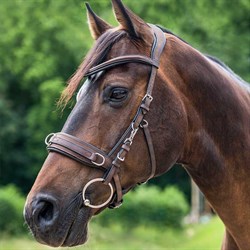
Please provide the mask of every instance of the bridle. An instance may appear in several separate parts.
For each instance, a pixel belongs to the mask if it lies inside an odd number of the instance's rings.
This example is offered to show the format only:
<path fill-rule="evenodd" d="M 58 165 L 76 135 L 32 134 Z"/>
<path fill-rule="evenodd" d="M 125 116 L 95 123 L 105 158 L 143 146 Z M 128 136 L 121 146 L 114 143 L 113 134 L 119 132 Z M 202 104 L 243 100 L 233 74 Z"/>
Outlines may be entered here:
<path fill-rule="evenodd" d="M 151 50 L 151 54 L 150 58 L 142 55 L 130 55 L 117 57 L 104 62 L 90 69 L 85 76 L 88 77 L 95 75 L 100 72 L 123 64 L 132 63 L 139 63 L 149 65 L 151 66 L 151 70 L 146 93 L 142 100 L 137 112 L 130 125 L 120 138 L 118 141 L 108 154 L 96 147 L 71 135 L 62 132 L 49 134 L 45 140 L 46 145 L 49 152 L 56 152 L 66 156 L 88 166 L 101 169 L 106 172 L 103 177 L 90 180 L 85 186 L 82 193 L 84 205 L 94 208 L 100 208 L 106 206 L 108 203 L 110 208 L 114 208 L 119 207 L 122 203 L 122 195 L 128 191 L 121 188 L 119 173 L 120 165 L 125 159 L 128 152 L 129 152 L 135 136 L 140 128 L 143 130 L 146 140 L 151 162 L 151 174 L 145 181 L 145 182 L 155 176 L 156 163 L 153 145 L 150 133 L 148 127 L 148 123 L 143 117 L 148 113 L 150 105 L 153 99 L 152 92 L 157 71 L 161 55 L 166 42 L 165 34 L 157 27 L 150 24 L 152 29 L 154 38 Z M 96 182 L 101 182 L 110 187 L 110 196 L 104 203 L 94 206 L 86 196 L 86 191 L 89 186 Z M 116 194 L 114 195 L 114 191 L 111 183 L 112 179 L 115 186 Z M 119 150 L 115 157 L 113 155 L 117 152 L 118 148 Z"/>
<path fill-rule="evenodd" d="M 157 27 L 150 24 L 154 38 L 151 50 L 151 54 L 150 58 L 142 55 L 132 55 L 122 56 L 111 59 L 91 68 L 85 76 L 90 77 L 95 75 L 100 72 L 123 64 L 132 63 L 139 63 L 151 66 L 151 70 L 145 96 L 143 98 L 135 116 L 129 126 L 109 153 L 107 154 L 100 149 L 71 135 L 62 132 L 49 134 L 45 140 L 46 145 L 49 152 L 57 152 L 90 167 L 95 167 L 105 171 L 103 178 L 96 178 L 91 180 L 84 186 L 82 194 L 84 203 L 84 205 L 93 208 L 99 208 L 104 207 L 109 204 L 109 208 L 114 208 L 119 207 L 122 203 L 122 197 L 128 190 L 122 189 L 120 181 L 119 171 L 121 163 L 125 160 L 127 153 L 129 152 L 135 136 L 140 128 L 143 130 L 145 137 L 150 157 L 151 165 L 151 174 L 145 181 L 145 182 L 154 177 L 156 168 L 156 162 L 152 140 L 148 127 L 148 123 L 144 118 L 147 113 L 148 113 L 150 105 L 153 99 L 152 92 L 157 71 L 159 64 L 160 58 L 166 42 L 165 34 Z M 97 205 L 92 205 L 86 194 L 87 188 L 95 182 L 101 182 L 110 187 L 110 196 L 104 203 Z M 113 179 L 116 194 L 111 183 Z"/>

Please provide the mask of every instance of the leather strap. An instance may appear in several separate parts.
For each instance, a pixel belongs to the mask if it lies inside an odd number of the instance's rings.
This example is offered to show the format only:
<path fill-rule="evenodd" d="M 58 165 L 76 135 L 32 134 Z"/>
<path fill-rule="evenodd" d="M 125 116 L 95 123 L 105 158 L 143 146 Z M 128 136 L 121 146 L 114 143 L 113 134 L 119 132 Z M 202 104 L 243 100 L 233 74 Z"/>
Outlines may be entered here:
<path fill-rule="evenodd" d="M 156 169 L 156 160 L 154 150 L 152 139 L 149 131 L 148 125 L 147 123 L 144 127 L 143 125 L 143 131 L 146 139 L 149 152 L 150 159 L 151 163 L 151 173 L 149 177 L 147 178 L 145 182 L 146 182 L 152 178 L 154 177 Z"/>
<path fill-rule="evenodd" d="M 89 166 L 100 167 L 104 169 L 107 169 L 110 164 L 110 158 L 102 151 L 96 147 L 77 138 L 71 135 L 61 132 L 59 133 L 55 133 L 50 139 L 48 143 L 47 149 L 50 151 L 54 151 L 65 155 L 81 163 L 86 164 Z"/>
<path fill-rule="evenodd" d="M 150 24 L 149 24 L 154 32 L 154 39 L 153 48 L 151 51 L 151 57 L 153 61 L 157 61 L 159 66 L 160 63 L 160 59 L 161 55 L 166 43 L 166 38 L 164 34 L 161 29 L 154 25 Z M 149 82 L 148 81 L 147 94 L 151 96 L 152 96 L 152 94 L 154 83 L 158 68 L 152 67 Z"/>
<path fill-rule="evenodd" d="M 101 71 L 106 70 L 111 68 L 122 64 L 133 63 L 140 63 L 150 65 L 155 67 L 158 68 L 158 62 L 153 60 L 150 58 L 144 56 L 138 55 L 128 55 L 126 56 L 122 56 L 111 59 L 100 64 L 91 68 L 85 75 L 85 76 L 89 76 L 97 73 Z"/>

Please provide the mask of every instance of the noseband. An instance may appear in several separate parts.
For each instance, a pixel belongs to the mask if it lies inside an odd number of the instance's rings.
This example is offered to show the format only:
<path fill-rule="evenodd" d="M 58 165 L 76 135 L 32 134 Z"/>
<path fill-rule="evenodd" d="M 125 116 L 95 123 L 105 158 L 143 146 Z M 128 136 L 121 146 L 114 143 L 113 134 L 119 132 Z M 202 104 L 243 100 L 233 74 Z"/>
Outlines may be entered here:
<path fill-rule="evenodd" d="M 122 197 L 128 190 L 122 188 L 121 186 L 119 172 L 121 163 L 125 161 L 126 156 L 130 149 L 135 136 L 140 128 L 143 130 L 147 144 L 151 163 L 151 174 L 145 181 L 145 182 L 155 176 L 156 162 L 152 141 L 148 127 L 148 123 L 144 118 L 147 113 L 148 113 L 150 105 L 153 99 L 152 94 L 153 87 L 161 55 L 166 42 L 165 34 L 157 27 L 153 25 L 150 25 L 154 35 L 154 39 L 151 50 L 151 58 L 140 55 L 135 55 L 121 56 L 104 62 L 90 69 L 85 76 L 90 77 L 95 75 L 100 72 L 123 64 L 132 63 L 139 63 L 151 66 L 151 70 L 146 93 L 142 100 L 137 112 L 130 125 L 109 153 L 107 154 L 98 148 L 71 135 L 62 132 L 49 134 L 45 140 L 46 145 L 49 152 L 57 152 L 90 167 L 95 167 L 104 171 L 105 171 L 104 177 L 91 180 L 84 186 L 82 194 L 85 206 L 88 206 L 94 208 L 100 208 L 109 204 L 110 209 L 118 207 L 122 204 Z M 95 182 L 101 182 L 110 187 L 110 194 L 108 199 L 104 203 L 97 205 L 92 205 L 86 194 L 87 188 Z M 114 190 L 111 183 L 113 179 L 116 194 L 114 196 Z"/>

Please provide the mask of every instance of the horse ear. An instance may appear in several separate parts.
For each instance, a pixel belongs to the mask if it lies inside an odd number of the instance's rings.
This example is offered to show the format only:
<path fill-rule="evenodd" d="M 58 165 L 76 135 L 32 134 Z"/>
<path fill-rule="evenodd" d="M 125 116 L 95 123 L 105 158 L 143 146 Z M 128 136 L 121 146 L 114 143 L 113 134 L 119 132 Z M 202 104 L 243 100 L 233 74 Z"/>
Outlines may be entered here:
<path fill-rule="evenodd" d="M 123 4 L 121 0 L 112 0 L 113 9 L 117 20 L 120 24 L 122 29 L 125 29 L 132 37 L 137 38 L 144 38 L 145 35 L 149 33 L 150 28 L 148 24 L 145 22 L 138 16 L 131 11 L 126 7 Z"/>
<path fill-rule="evenodd" d="M 97 40 L 99 36 L 100 36 L 107 30 L 112 28 L 112 26 L 110 25 L 102 19 L 95 14 L 88 3 L 85 3 L 87 10 L 87 14 L 89 27 L 91 34 L 93 38 L 93 39 Z"/>

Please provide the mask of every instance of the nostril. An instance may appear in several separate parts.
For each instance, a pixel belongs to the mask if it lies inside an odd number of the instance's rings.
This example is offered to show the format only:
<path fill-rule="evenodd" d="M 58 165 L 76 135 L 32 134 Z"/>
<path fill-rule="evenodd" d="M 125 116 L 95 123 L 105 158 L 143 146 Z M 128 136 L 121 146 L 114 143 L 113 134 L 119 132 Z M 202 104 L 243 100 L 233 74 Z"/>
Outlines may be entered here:
<path fill-rule="evenodd" d="M 38 228 L 39 227 L 49 226 L 53 224 L 58 216 L 58 212 L 56 208 L 56 204 L 54 199 L 50 197 L 50 199 L 47 195 L 45 200 L 45 198 L 39 198 L 36 202 L 33 207 L 33 214 L 34 222 Z"/>
<path fill-rule="evenodd" d="M 51 203 L 44 201 L 40 201 L 42 202 L 39 202 L 34 210 L 33 215 L 34 215 L 34 219 L 36 224 L 39 225 L 42 223 L 48 224 L 53 218 L 53 205 Z"/>
<path fill-rule="evenodd" d="M 45 202 L 44 203 L 44 204 L 40 212 L 39 218 L 38 219 L 42 220 L 42 219 L 46 221 L 51 221 L 53 218 L 53 205 L 51 203 Z"/>

